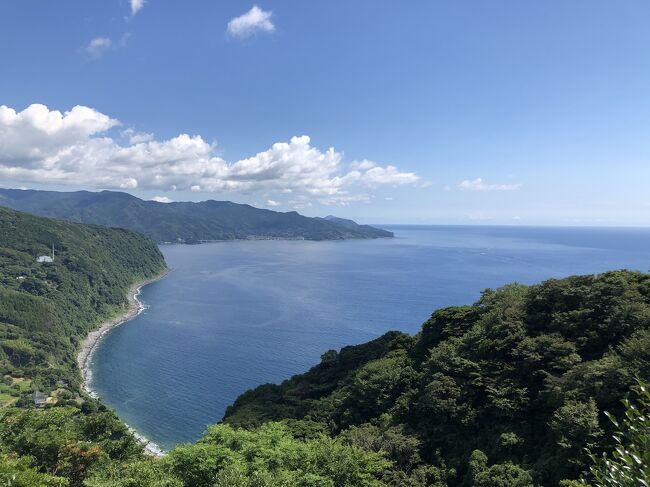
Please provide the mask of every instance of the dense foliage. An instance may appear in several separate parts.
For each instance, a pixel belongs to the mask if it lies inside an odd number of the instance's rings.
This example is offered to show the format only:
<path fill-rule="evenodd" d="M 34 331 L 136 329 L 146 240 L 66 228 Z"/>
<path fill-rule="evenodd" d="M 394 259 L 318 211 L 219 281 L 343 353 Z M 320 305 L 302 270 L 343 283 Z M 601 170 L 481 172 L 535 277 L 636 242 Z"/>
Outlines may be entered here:
<path fill-rule="evenodd" d="M 593 276 L 583 276 L 549 281 L 530 287 L 515 284 L 485 292 L 475 305 L 436 310 L 415 338 L 395 331 L 367 344 L 325 353 L 318 366 L 279 385 L 265 385 L 243 394 L 227 412 L 224 420 L 233 426 L 254 427 L 265 422 L 294 419 L 347 443 L 372 451 L 385 451 L 396 467 L 394 485 L 554 486 L 564 479 L 577 479 L 591 464 L 586 448 L 599 452 L 612 447 L 612 428 L 603 411 L 621 415 L 620 399 L 626 396 L 636 377 L 647 379 L 650 374 L 650 275 L 623 271 Z M 420 482 L 420 468 L 437 468 L 438 484 Z"/>
<path fill-rule="evenodd" d="M 35 217 L 30 215 L 0 208 L 0 367 L 7 383 L 8 377 L 34 380 L 33 386 L 51 390 L 62 379 L 71 385 L 78 383 L 78 374 L 75 370 L 77 348 L 81 339 L 101 321 L 123 309 L 127 304 L 126 291 L 134 282 L 145 279 L 161 272 L 165 267 L 164 259 L 153 242 L 133 232 L 94 226 L 78 225 Z M 36 257 L 51 254 L 53 245 L 55 250 L 54 262 L 38 263 Z"/>
<path fill-rule="evenodd" d="M 85 335 L 102 321 L 123 310 L 127 303 L 127 289 L 136 282 L 153 276 L 165 269 L 165 261 L 153 241 L 129 231 L 55 221 L 0 208 L 0 368 L 2 373 L 0 387 L 0 485 L 22 486 L 79 485 L 88 467 L 98 461 L 114 461 L 142 453 L 142 447 L 117 417 L 92 398 L 79 393 L 80 376 L 76 363 L 78 345 Z M 33 394 L 37 391 L 47 398 L 46 408 L 36 408 Z M 35 257 L 50 254 L 52 245 L 55 249 L 54 262 L 38 263 Z"/>
<path fill-rule="evenodd" d="M 158 242 L 181 242 L 193 243 L 209 240 L 224 240 L 258 238 L 273 238 L 319 240 L 335 240 L 353 238 L 393 237 L 393 233 L 365 225 L 357 225 L 354 221 L 334 218 L 311 218 L 300 215 L 296 211 L 284 213 L 255 208 L 249 205 L 220 201 L 162 203 L 141 200 L 129 194 L 109 191 L 95 192 L 61 192 L 26 190 L 0 189 L 0 205 L 43 216 L 63 219 L 83 223 L 98 224 L 129 229 L 143 233 Z"/>
<path fill-rule="evenodd" d="M 615 444 L 613 451 L 600 456 L 593 454 L 591 456 L 594 463 L 590 468 L 588 478 L 598 487 L 650 487 L 650 391 L 645 383 L 640 382 L 634 389 L 635 399 L 626 399 L 622 402 L 625 407 L 624 416 L 618 420 L 612 415 L 606 412 L 615 429 L 613 437 Z M 583 480 L 582 485 L 589 485 Z"/>
<path fill-rule="evenodd" d="M 161 459 L 150 457 L 121 421 L 97 401 L 80 392 L 75 357 L 80 339 L 101 321 L 124 308 L 129 285 L 163 271 L 165 263 L 153 242 L 130 231 L 52 221 L 0 208 L 0 438 L 0 485 L 19 487 L 355 487 L 422 486 L 529 487 L 538 486 L 631 485 L 648 472 L 648 391 L 641 385 L 634 400 L 621 402 L 637 378 L 647 380 L 650 373 L 650 276 L 626 271 L 548 281 L 536 286 L 509 285 L 495 291 L 487 290 L 475 305 L 436 310 L 416 337 L 393 331 L 367 344 L 326 352 L 318 366 L 279 385 L 264 385 L 241 396 L 226 414 L 225 423 L 210 427 L 203 439 L 193 445 L 181 445 Z M 38 263 L 35 257 L 47 254 L 54 243 L 55 262 Z M 48 399 L 46 404 L 36 405 L 32 393 L 38 389 Z"/>

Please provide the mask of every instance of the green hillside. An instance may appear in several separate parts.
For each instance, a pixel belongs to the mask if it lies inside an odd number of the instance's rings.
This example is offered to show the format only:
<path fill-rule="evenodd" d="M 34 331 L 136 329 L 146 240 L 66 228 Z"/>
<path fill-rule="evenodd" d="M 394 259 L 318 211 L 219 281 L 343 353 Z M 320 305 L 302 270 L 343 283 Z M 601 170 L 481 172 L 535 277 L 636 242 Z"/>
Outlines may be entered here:
<path fill-rule="evenodd" d="M 484 485 L 531 485 L 556 486 L 561 479 L 575 479 L 591 463 L 584 447 L 599 451 L 612 445 L 612 426 L 602 412 L 622 413 L 621 401 L 637 378 L 650 379 L 650 275 L 623 271 L 594 276 L 583 276 L 552 280 L 530 287 L 515 284 L 485 293 L 475 305 L 438 309 L 415 337 L 393 331 L 369 343 L 323 354 L 321 363 L 305 374 L 293 377 L 280 385 L 264 385 L 241 396 L 226 412 L 226 425 L 253 427 L 268 421 L 300 420 L 303 428 L 327 433 L 347 443 L 373 451 L 386 451 L 398 471 L 396 485 L 411 485 L 413 471 L 434 465 L 438 476 L 451 486 L 476 485 L 476 463 L 511 481 Z"/>
<path fill-rule="evenodd" d="M 392 237 L 393 233 L 365 225 L 358 225 L 350 220 L 333 220 L 305 217 L 294 211 L 285 213 L 255 208 L 249 205 L 220 201 L 160 203 L 153 201 L 145 201 L 126 193 L 105 191 L 99 192 L 64 192 L 4 189 L 0 189 L 0 205 L 42 216 L 78 222 L 130 229 L 141 233 L 158 242 L 177 242 L 196 243 L 201 241 L 266 238 L 320 240 Z"/>
<path fill-rule="evenodd" d="M 79 343 L 91 329 L 125 309 L 127 291 L 133 283 L 155 276 L 166 268 L 164 259 L 153 241 L 131 231 L 61 222 L 0 208 L 0 368 L 3 376 L 0 385 L 0 485 L 23 486 L 60 485 L 79 485 L 87 466 L 97 461 L 112 461 L 141 454 L 142 447 L 116 416 L 97 401 L 81 393 L 76 358 Z M 40 392 L 49 402 L 44 408 L 34 404 L 34 392 Z M 38 263 L 36 257 L 51 254 L 52 244 L 55 250 L 54 262 Z"/>
<path fill-rule="evenodd" d="M 509 285 L 495 291 L 486 291 L 475 305 L 437 310 L 416 337 L 393 331 L 367 344 L 326 352 L 318 366 L 279 385 L 264 385 L 241 396 L 226 414 L 225 423 L 209 427 L 204 437 L 194 445 L 181 445 L 162 458 L 151 457 L 113 412 L 81 391 L 75 357 L 80 339 L 101 321 L 124 309 L 128 286 L 165 270 L 164 259 L 152 241 L 129 231 L 50 220 L 0 208 L 0 485 L 19 487 L 426 487 L 543 487 L 587 485 L 574 480 L 591 468 L 594 486 L 634 486 L 650 479 L 650 391 L 638 386 L 632 403 L 620 404 L 637 378 L 647 380 L 650 373 L 650 275 L 622 271 L 550 281 L 534 286 Z M 54 262 L 38 263 L 36 257 L 50 253 L 54 243 Z M 614 451 L 607 459 L 590 458 L 585 448 L 596 454 Z M 605 418 L 605 410 L 624 420 L 615 424 Z M 36 390 L 48 401 L 44 404 L 34 403 Z"/>
<path fill-rule="evenodd" d="M 0 365 L 4 375 L 11 373 L 37 377 L 38 387 L 52 388 L 58 378 L 74 383 L 78 374 L 70 374 L 75 366 L 77 347 L 80 340 L 101 321 L 126 307 L 126 291 L 132 283 L 155 275 L 165 268 L 164 258 L 152 241 L 130 231 L 74 224 L 51 220 L 0 208 Z M 55 251 L 54 263 L 37 263 L 36 257 L 51 254 L 52 245 Z"/>

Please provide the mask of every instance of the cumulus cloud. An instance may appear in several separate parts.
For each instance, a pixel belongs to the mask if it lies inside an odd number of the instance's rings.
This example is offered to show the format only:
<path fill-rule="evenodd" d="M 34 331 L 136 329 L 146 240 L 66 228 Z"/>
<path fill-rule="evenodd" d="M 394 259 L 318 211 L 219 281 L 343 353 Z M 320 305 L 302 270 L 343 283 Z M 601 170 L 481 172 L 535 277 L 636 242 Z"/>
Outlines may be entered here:
<path fill-rule="evenodd" d="M 375 165 L 375 166 L 368 169 L 362 174 L 362 179 L 366 184 L 373 185 L 391 184 L 394 185 L 414 183 L 418 181 L 419 177 L 415 173 L 401 172 L 394 166 L 390 165 L 386 167 L 380 167 Z"/>
<path fill-rule="evenodd" d="M 130 128 L 123 131 L 122 135 L 128 139 L 129 145 L 133 145 L 144 142 L 148 142 L 154 139 L 154 135 L 150 133 L 138 132 Z"/>
<path fill-rule="evenodd" d="M 369 189 L 384 185 L 395 186 L 415 183 L 420 179 L 415 173 L 399 171 L 395 166 L 381 166 L 371 161 L 356 162 L 349 165 L 343 164 L 342 155 L 333 148 L 322 150 L 311 145 L 310 137 L 305 135 L 291 138 L 289 142 L 275 143 L 267 150 L 234 162 L 228 162 L 216 155 L 215 144 L 207 142 L 199 135 L 182 134 L 165 140 L 156 140 L 152 135 L 127 129 L 115 138 L 108 134 L 109 130 L 120 125 L 119 121 L 89 107 L 77 106 L 64 113 L 35 104 L 19 112 L 6 106 L 0 106 L 0 178 L 18 181 L 83 185 L 101 188 L 142 189 L 157 189 L 163 191 L 186 190 L 197 192 L 236 192 L 242 194 L 261 192 L 271 201 L 280 201 L 273 196 L 291 194 L 292 206 L 303 206 L 312 201 L 328 204 L 344 204 L 370 200 Z"/>
<path fill-rule="evenodd" d="M 145 1 L 146 0 L 130 0 L 131 13 L 133 17 L 138 11 L 139 11 L 143 8 Z"/>
<path fill-rule="evenodd" d="M 268 199 L 267 201 L 267 205 L 272 207 L 276 207 L 281 205 L 282 204 L 278 201 L 272 200 L 273 199 Z"/>
<path fill-rule="evenodd" d="M 259 32 L 265 32 L 269 33 L 274 31 L 275 27 L 271 20 L 272 12 L 262 10 L 255 4 L 249 11 L 242 15 L 234 18 L 229 21 L 227 27 L 227 32 L 232 36 L 238 38 L 247 38 Z"/>
<path fill-rule="evenodd" d="M 521 184 L 491 184 L 484 182 L 480 177 L 473 180 L 463 180 L 458 186 L 461 190 L 480 191 L 507 191 L 518 190 L 521 186 Z"/>
<path fill-rule="evenodd" d="M 169 203 L 173 202 L 173 200 L 166 196 L 160 196 L 156 195 L 158 196 L 154 196 L 151 200 L 156 202 L 163 203 Z"/>

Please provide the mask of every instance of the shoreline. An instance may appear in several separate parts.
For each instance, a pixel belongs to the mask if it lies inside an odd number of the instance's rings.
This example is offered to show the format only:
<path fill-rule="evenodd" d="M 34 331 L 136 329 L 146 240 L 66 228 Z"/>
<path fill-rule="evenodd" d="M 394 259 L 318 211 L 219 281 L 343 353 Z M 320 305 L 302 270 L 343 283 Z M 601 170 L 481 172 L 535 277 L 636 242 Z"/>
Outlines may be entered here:
<path fill-rule="evenodd" d="M 90 386 L 92 380 L 91 361 L 98 345 L 106 334 L 113 329 L 133 319 L 147 308 L 138 298 L 143 287 L 159 280 L 166 276 L 172 270 L 167 267 L 164 271 L 153 277 L 136 283 L 131 286 L 128 291 L 128 309 L 123 313 L 102 323 L 99 327 L 89 332 L 81 343 L 79 351 L 77 355 L 77 364 L 81 373 L 82 379 L 81 389 L 92 397 L 98 398 L 98 395 Z M 128 428 L 134 435 L 144 446 L 147 453 L 157 456 L 162 456 L 165 452 L 155 444 L 139 433 L 133 428 L 127 424 Z"/>

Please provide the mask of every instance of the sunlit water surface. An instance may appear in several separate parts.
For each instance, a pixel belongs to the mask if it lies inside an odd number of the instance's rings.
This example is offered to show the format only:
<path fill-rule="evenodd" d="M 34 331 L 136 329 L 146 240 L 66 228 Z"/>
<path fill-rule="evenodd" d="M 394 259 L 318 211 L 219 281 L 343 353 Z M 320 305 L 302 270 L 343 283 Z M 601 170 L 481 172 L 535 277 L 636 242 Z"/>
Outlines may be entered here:
<path fill-rule="evenodd" d="M 161 248 L 173 273 L 142 290 L 141 300 L 150 307 L 135 319 L 109 333 L 97 349 L 93 359 L 93 388 L 129 424 L 163 448 L 198 439 L 208 425 L 219 421 L 228 405 L 243 391 L 265 382 L 278 382 L 317 363 L 321 354 L 329 349 L 365 342 L 395 328 L 414 334 L 435 308 L 474 302 L 483 289 L 511 282 L 534 283 L 547 278 L 625 268 L 647 271 L 650 266 L 650 229 L 629 229 L 484 227 L 385 227 L 395 231 L 395 239 L 330 242 L 287 241 L 239 241 L 190 246 L 174 245 Z"/>

